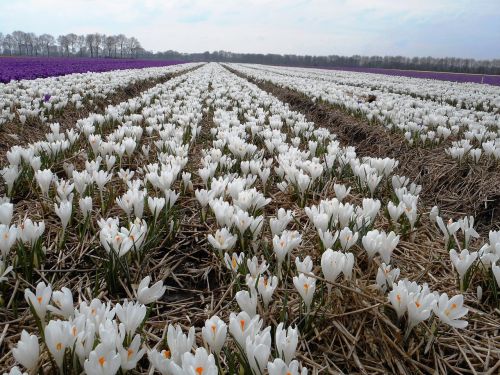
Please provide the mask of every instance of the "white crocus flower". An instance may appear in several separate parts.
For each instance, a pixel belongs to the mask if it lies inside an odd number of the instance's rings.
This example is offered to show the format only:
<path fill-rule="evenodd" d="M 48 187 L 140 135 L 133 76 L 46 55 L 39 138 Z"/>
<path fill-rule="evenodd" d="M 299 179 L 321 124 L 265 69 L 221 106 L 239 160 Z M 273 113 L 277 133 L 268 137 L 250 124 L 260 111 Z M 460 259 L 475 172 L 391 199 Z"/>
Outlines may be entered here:
<path fill-rule="evenodd" d="M 463 306 L 463 295 L 459 294 L 449 299 L 447 294 L 443 292 L 440 296 L 437 303 L 434 307 L 434 312 L 442 322 L 451 326 L 455 328 L 465 328 L 468 324 L 468 322 L 464 320 L 459 320 L 463 317 L 468 313 L 468 309 Z"/>
<path fill-rule="evenodd" d="M 290 325 L 286 331 L 283 327 L 283 323 L 280 323 L 277 328 L 275 338 L 276 344 L 276 348 L 279 356 L 288 366 L 294 358 L 296 350 L 298 343 L 298 332 L 297 328 L 292 328 Z"/>
<path fill-rule="evenodd" d="M 295 287 L 300 295 L 304 301 L 306 308 L 306 312 L 309 313 L 314 295 L 316 285 L 316 278 L 306 276 L 300 272 L 299 276 L 293 277 L 293 282 Z"/>
<path fill-rule="evenodd" d="M 226 227 L 217 230 L 214 236 L 208 234 L 208 240 L 213 247 L 218 250 L 221 255 L 223 250 L 230 250 L 235 244 L 237 240 L 237 236 L 232 235 L 228 229 Z"/>
<path fill-rule="evenodd" d="M 141 350 L 141 338 L 139 334 L 136 334 L 130 344 L 127 348 L 123 347 L 122 341 L 121 343 L 119 339 L 117 345 L 118 353 L 120 356 L 121 362 L 121 366 L 120 366 L 123 371 L 127 371 L 135 369 L 139 360 L 144 356 L 146 350 L 143 347 Z"/>
<path fill-rule="evenodd" d="M 267 275 L 261 275 L 258 280 L 257 289 L 262 298 L 262 300 L 266 309 L 269 307 L 269 303 L 271 302 L 273 294 L 278 285 L 278 279 L 276 276 L 272 276 L 268 277 Z"/>
<path fill-rule="evenodd" d="M 30 335 L 27 331 L 23 330 L 21 333 L 21 338 L 18 342 L 16 347 L 12 349 L 12 352 L 14 359 L 29 371 L 33 371 L 37 366 L 39 359 L 40 348 L 37 335 Z"/>
<path fill-rule="evenodd" d="M 69 201 L 61 201 L 59 205 L 55 204 L 54 203 L 55 212 L 58 216 L 60 219 L 62 224 L 63 232 L 64 233 L 71 218 L 72 212 L 72 203 Z"/>
<path fill-rule="evenodd" d="M 63 363 L 66 349 L 71 347 L 75 339 L 71 334 L 71 327 L 69 322 L 58 320 L 51 320 L 45 328 L 44 330 L 45 342 L 49 351 L 56 363 L 60 371 L 63 372 Z"/>
<path fill-rule="evenodd" d="M 321 261 L 321 267 L 323 274 L 325 278 L 328 282 L 327 284 L 328 294 L 330 294 L 332 286 L 331 283 L 334 283 L 339 275 L 341 274 L 344 268 L 346 260 L 345 254 L 339 251 L 333 251 L 332 249 L 328 249 L 322 254 Z"/>
<path fill-rule="evenodd" d="M 49 168 L 44 170 L 40 170 L 35 173 L 35 178 L 39 186 L 41 191 L 44 196 L 48 197 L 49 189 L 50 189 L 50 185 L 54 177 L 52 172 Z"/>
<path fill-rule="evenodd" d="M 4 224 L 0 224 L 0 252 L 4 260 L 8 258 L 7 257 L 13 245 L 16 243 L 18 235 L 18 231 L 17 227 L 13 225 L 9 227 L 9 226 Z"/>
<path fill-rule="evenodd" d="M 51 299 L 52 295 L 52 289 L 50 285 L 46 285 L 43 281 L 37 284 L 35 293 L 28 289 L 25 289 L 25 298 L 27 302 L 31 305 L 43 325 L 48 305 Z"/>
<path fill-rule="evenodd" d="M 313 262 L 310 256 L 306 256 L 302 262 L 299 256 L 295 258 L 295 262 L 298 274 L 299 273 L 311 273 L 313 268 Z"/>
<path fill-rule="evenodd" d="M 166 286 L 163 285 L 163 281 L 159 280 L 149 288 L 149 284 L 151 280 L 150 276 L 146 276 L 139 284 L 136 293 L 138 302 L 145 305 L 158 301 L 162 297 L 166 290 Z"/>
<path fill-rule="evenodd" d="M 471 266 L 476 260 L 478 256 L 478 252 L 474 252 L 470 253 L 467 249 L 463 249 L 459 254 L 455 249 L 451 249 L 449 255 L 450 253 L 450 258 L 452 263 L 457 271 L 459 275 L 461 283 L 463 283 L 464 277 L 467 272 Z"/>
<path fill-rule="evenodd" d="M 399 268 L 394 268 L 393 269 L 391 265 L 387 265 L 383 262 L 379 267 L 377 272 L 376 281 L 377 285 L 383 293 L 388 289 L 386 288 L 392 289 L 394 283 L 399 278 L 400 272 Z"/>
<path fill-rule="evenodd" d="M 345 251 L 349 250 L 357 241 L 359 236 L 358 232 L 353 233 L 350 228 L 346 227 L 339 232 L 339 236 L 338 237 L 341 244 L 342 249 Z"/>
<path fill-rule="evenodd" d="M 244 311 L 243 311 L 238 314 L 231 313 L 229 321 L 229 331 L 238 344 L 244 349 L 247 337 L 252 336 L 259 332 L 263 323 L 258 314 L 252 318 Z"/>
<path fill-rule="evenodd" d="M 235 297 L 238 304 L 241 310 L 244 311 L 252 318 L 256 315 L 257 301 L 257 294 L 254 289 L 251 293 L 248 291 L 241 291 L 237 292 Z"/>
<path fill-rule="evenodd" d="M 5 202 L 0 204 L 0 224 L 2 224 L 6 226 L 9 226 L 12 220 L 13 214 L 14 205 L 9 202 Z"/>
<path fill-rule="evenodd" d="M 116 315 L 120 321 L 120 322 L 124 324 L 128 335 L 130 336 L 134 334 L 139 326 L 142 324 L 146 315 L 146 306 L 138 302 L 136 303 L 129 301 L 124 300 L 123 304 L 117 304 L 115 308 Z"/>
<path fill-rule="evenodd" d="M 264 374 L 270 354 L 271 350 L 271 342 L 270 327 L 268 327 L 263 331 L 253 336 L 249 336 L 246 338 L 245 349 L 247 359 L 252 370 L 255 375 L 260 375 Z"/>
<path fill-rule="evenodd" d="M 160 353 L 156 350 L 148 351 L 148 358 L 153 368 L 159 372 L 163 375 L 171 375 L 174 364 L 173 360 L 171 358 L 171 353 L 167 350 L 162 350 Z"/>
<path fill-rule="evenodd" d="M 121 360 L 120 355 L 116 353 L 115 348 L 111 348 L 101 343 L 102 344 L 98 344 L 94 350 L 90 352 L 89 357 L 84 363 L 85 373 L 89 375 L 113 375 L 117 373 L 119 369 L 121 364 Z"/>
<path fill-rule="evenodd" d="M 66 319 L 70 318 L 75 312 L 72 293 L 69 288 L 64 287 L 59 291 L 54 291 L 52 294 L 52 305 L 48 305 L 47 309 L 53 313 L 62 317 Z"/>
<path fill-rule="evenodd" d="M 172 360 L 179 366 L 182 362 L 182 358 L 185 353 L 190 352 L 195 342 L 195 331 L 194 326 L 190 328 L 187 335 L 182 332 L 182 328 L 178 325 L 174 326 L 169 324 L 167 331 L 167 339 L 168 347 L 170 348 Z"/>
<path fill-rule="evenodd" d="M 307 369 L 304 366 L 300 371 L 299 368 L 300 366 L 297 360 L 292 361 L 288 366 L 281 358 L 277 358 L 272 362 L 268 362 L 268 369 L 269 375 L 307 375 L 308 373 Z"/>
<path fill-rule="evenodd" d="M 224 345 L 226 339 L 227 333 L 227 327 L 226 323 L 217 316 L 214 316 L 209 319 L 205 321 L 205 325 L 202 329 L 202 336 L 204 341 L 208 346 L 212 352 L 219 353 Z"/>
<path fill-rule="evenodd" d="M 205 348 L 197 348 L 194 355 L 189 352 L 184 353 L 182 357 L 182 367 L 174 363 L 172 367 L 172 375 L 183 375 L 187 374 L 192 375 L 217 375 L 218 371 L 213 354 L 208 354 Z"/>

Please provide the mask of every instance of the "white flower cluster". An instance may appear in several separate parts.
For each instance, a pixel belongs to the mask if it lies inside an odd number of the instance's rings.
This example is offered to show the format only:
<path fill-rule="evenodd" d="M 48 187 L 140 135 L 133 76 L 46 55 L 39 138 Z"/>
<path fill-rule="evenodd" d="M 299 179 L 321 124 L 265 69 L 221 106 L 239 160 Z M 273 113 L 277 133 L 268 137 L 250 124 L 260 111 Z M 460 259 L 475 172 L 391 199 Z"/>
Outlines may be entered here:
<path fill-rule="evenodd" d="M 80 109 L 86 103 L 90 103 L 99 98 L 105 99 L 119 89 L 140 81 L 159 78 L 169 73 L 179 73 L 195 67 L 200 64 L 189 63 L 162 67 L 119 70 L 101 73 L 78 73 L 61 76 L 28 80 L 12 81 L 6 84 L 0 83 L 0 125 L 17 118 L 23 124 L 31 118 L 38 118 L 43 122 L 50 121 L 52 114 L 63 111 L 69 103 Z"/>
<path fill-rule="evenodd" d="M 451 137 L 457 139 L 446 151 L 451 157 L 460 161 L 467 159 L 476 164 L 482 157 L 500 160 L 500 89 L 494 86 L 457 83 L 362 73 L 293 68 L 280 68 L 258 65 L 230 64 L 231 68 L 259 80 L 266 80 L 283 87 L 288 87 L 306 95 L 314 101 L 321 100 L 341 107 L 351 113 L 364 116 L 367 120 L 377 122 L 389 129 L 403 133 L 408 142 L 431 147 L 444 141 Z M 366 100 L 370 97 L 376 100 Z"/>
<path fill-rule="evenodd" d="M 126 267 L 133 262 L 140 264 L 148 252 L 176 235 L 178 202 L 194 201 L 201 208 L 200 217 L 207 230 L 207 242 L 232 281 L 235 302 L 242 312 L 235 313 L 231 303 L 220 314 L 226 321 L 210 313 L 198 338 L 206 346 L 196 348 L 196 329 L 189 325 L 185 334 L 180 326 L 167 325 L 166 339 L 150 349 L 143 326 L 154 309 L 146 307 L 161 298 L 166 289 L 161 281 L 149 287 L 151 276 L 146 276 L 135 289 L 135 301 L 104 302 L 98 299 L 79 302 L 75 309 L 72 291 L 66 288 L 53 292 L 52 287 L 40 282 L 35 291 L 25 290 L 26 299 L 35 315 L 40 330 L 38 336 L 24 332 L 12 352 L 17 362 L 33 373 L 39 366 L 45 349 L 57 367 L 92 374 L 113 374 L 141 367 L 148 357 L 151 368 L 163 374 L 217 374 L 222 364 L 238 364 L 234 371 L 257 375 L 308 374 L 295 355 L 300 346 L 298 324 L 303 334 L 315 324 L 311 320 L 329 306 L 338 286 L 358 291 L 359 269 L 366 270 L 368 281 L 387 297 L 399 320 L 405 318 L 408 336 L 419 323 L 432 319 L 457 328 L 466 327 L 464 297 L 431 291 L 435 286 L 408 281 L 397 267 L 406 241 L 421 226 L 420 186 L 397 174 L 398 159 L 357 156 L 355 147 L 342 147 L 334 134 L 316 125 L 271 95 L 216 64 L 209 64 L 149 89 L 137 97 L 107 108 L 103 115 L 91 114 L 77 123 L 74 129 L 61 133 L 58 124 L 52 124 L 45 140 L 22 147 L 14 146 L 7 154 L 8 164 L 1 172 L 9 197 L 27 188 L 47 213 L 60 222 L 60 229 L 50 225 L 47 236 L 44 220 L 34 221 L 16 211 L 7 197 L 0 202 L 0 283 L 19 272 L 31 283 L 46 255 L 64 249 L 67 232 L 96 246 L 95 255 L 106 274 L 111 299 L 115 286 L 129 278 Z M 429 215 L 441 231 L 463 287 L 468 283 L 471 266 L 483 262 L 499 282 L 500 235 L 491 231 L 489 241 L 478 251 L 470 251 L 479 239 L 472 216 L 445 224 L 436 207 Z M 281 75 L 312 89 L 314 78 L 303 77 L 299 70 L 287 70 Z M 301 318 L 291 322 L 274 312 L 286 312 L 290 294 Z M 201 136 L 203 115 L 213 119 L 214 126 Z M 318 251 L 307 255 L 302 250 L 318 241 Z M 267 72 L 266 68 L 236 67 L 244 71 Z M 293 210 L 288 206 L 291 196 L 298 202 Z M 200 160 L 190 160 L 194 147 Z M 269 78 L 280 75 L 270 68 Z M 200 137 L 204 141 L 202 150 L 198 149 Z M 11 224 L 16 213 L 17 224 Z"/>

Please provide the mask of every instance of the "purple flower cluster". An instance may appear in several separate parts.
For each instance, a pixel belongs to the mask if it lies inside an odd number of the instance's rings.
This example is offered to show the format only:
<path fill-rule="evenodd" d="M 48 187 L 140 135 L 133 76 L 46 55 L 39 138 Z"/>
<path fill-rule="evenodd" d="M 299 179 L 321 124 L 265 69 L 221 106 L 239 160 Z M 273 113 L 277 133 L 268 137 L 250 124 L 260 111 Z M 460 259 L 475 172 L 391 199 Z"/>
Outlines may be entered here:
<path fill-rule="evenodd" d="M 182 61 L 150 60 L 122 59 L 101 59 L 79 58 L 64 58 L 24 57 L 0 57 L 0 81 L 5 83 L 12 80 L 31 79 L 65 75 L 73 73 L 102 72 L 115 70 L 144 68 L 165 66 L 183 63 Z"/>
<path fill-rule="evenodd" d="M 354 72 L 369 73 L 382 74 L 394 76 L 399 76 L 415 78 L 430 79 L 448 81 L 466 83 L 464 82 L 475 83 L 479 83 L 500 86 L 500 75 L 486 75 L 478 74 L 460 73 L 440 72 L 405 70 L 393 69 L 373 68 L 351 67 L 341 67 L 337 68 L 330 68 L 334 70 L 350 71 Z"/>

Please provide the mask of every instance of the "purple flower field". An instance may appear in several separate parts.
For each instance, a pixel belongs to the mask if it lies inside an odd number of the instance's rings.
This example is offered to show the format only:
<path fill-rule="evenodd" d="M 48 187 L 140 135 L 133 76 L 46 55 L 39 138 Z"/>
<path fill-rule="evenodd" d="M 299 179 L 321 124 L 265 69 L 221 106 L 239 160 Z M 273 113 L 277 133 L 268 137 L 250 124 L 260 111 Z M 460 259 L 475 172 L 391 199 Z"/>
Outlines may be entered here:
<path fill-rule="evenodd" d="M 431 79 L 467 83 L 465 82 L 478 83 L 500 86 L 500 75 L 487 75 L 477 74 L 461 73 L 439 72 L 406 70 L 373 68 L 341 67 L 337 68 L 328 68 L 326 69 L 367 73 L 384 74 L 394 76 L 401 76 L 414 78 Z"/>
<path fill-rule="evenodd" d="M 100 72 L 104 72 L 114 70 L 133 69 L 166 66 L 183 63 L 183 61 L 149 60 L 123 59 L 101 59 L 79 58 L 51 58 L 37 57 L 33 58 L 27 57 L 0 57 L 0 81 L 5 83 L 12 80 L 31 79 L 65 75 L 73 73 Z"/>

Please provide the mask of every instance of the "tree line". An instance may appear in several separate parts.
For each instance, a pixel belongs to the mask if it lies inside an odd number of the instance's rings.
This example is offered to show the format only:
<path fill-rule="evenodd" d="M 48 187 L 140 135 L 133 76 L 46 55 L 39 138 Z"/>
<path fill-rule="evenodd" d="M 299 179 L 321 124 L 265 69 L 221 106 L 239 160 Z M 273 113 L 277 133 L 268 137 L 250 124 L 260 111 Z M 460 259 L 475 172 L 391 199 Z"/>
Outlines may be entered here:
<path fill-rule="evenodd" d="M 304 67 L 323 67 L 327 68 L 340 67 L 363 68 L 374 68 L 439 71 L 465 73 L 490 74 L 500 74 L 500 59 L 483 60 L 449 57 L 441 58 L 429 57 L 381 56 L 363 56 L 359 55 L 349 56 L 331 55 L 327 56 L 266 54 L 251 54 L 222 51 L 195 53 L 183 53 L 171 50 L 154 53 L 143 48 L 137 38 L 123 35 L 108 35 L 97 33 L 82 35 L 71 33 L 55 37 L 49 34 L 37 35 L 31 32 L 15 31 L 9 34 L 4 35 L 0 32 L 0 54 L 12 56 L 16 55 L 25 56 L 54 56 L 108 58 L 139 58 L 193 61 L 250 63 Z"/>
<path fill-rule="evenodd" d="M 447 57 L 443 58 L 429 57 L 381 56 L 363 56 L 359 55 L 349 56 L 330 55 L 326 56 L 294 55 L 266 54 L 249 54 L 221 51 L 187 54 L 174 51 L 167 51 L 149 55 L 154 58 L 169 59 L 180 59 L 190 61 L 207 61 L 249 63 L 300 67 L 349 68 L 375 68 L 451 72 L 485 74 L 500 74 L 500 59 L 486 60 L 478 60 L 470 58 L 463 58 Z"/>
<path fill-rule="evenodd" d="M 86 57 L 97 58 L 101 57 L 116 58 L 133 58 L 142 57 L 145 52 L 137 38 L 133 37 L 128 37 L 123 34 L 113 35 L 108 35 L 97 33 L 82 35 L 71 33 L 55 37 L 49 34 L 45 34 L 37 35 L 32 32 L 25 32 L 17 30 L 9 34 L 4 35 L 0 32 L 0 54 L 11 56 L 47 56 Z"/>

